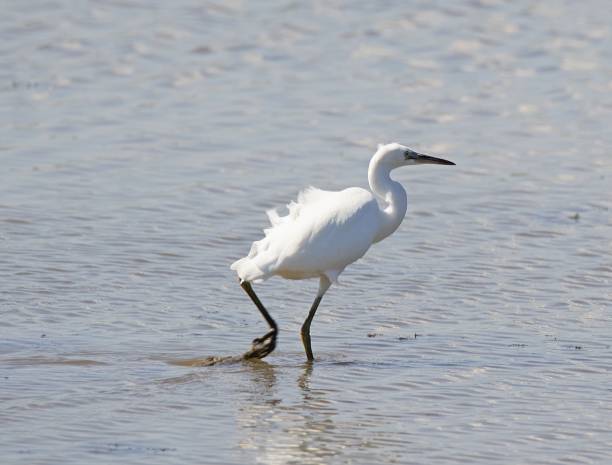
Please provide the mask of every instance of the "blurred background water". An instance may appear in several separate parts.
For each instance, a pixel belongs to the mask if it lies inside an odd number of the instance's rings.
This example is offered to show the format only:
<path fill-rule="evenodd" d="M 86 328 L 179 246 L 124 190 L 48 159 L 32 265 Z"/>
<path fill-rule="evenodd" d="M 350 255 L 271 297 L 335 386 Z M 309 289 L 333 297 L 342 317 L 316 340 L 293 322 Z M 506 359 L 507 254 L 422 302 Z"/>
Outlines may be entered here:
<path fill-rule="evenodd" d="M 162 463 L 286 464 L 395 463 L 559 464 L 610 463 L 612 438 L 612 315 L 612 131 L 612 8 L 607 1 L 517 1 L 247 2 L 243 1 L 3 1 L 0 27 L 0 452 L 3 464 Z M 210 356 L 240 354 L 266 326 L 229 269 L 230 262 L 244 255 L 266 225 L 265 210 L 288 203 L 306 184 L 328 189 L 367 185 L 366 166 L 378 142 L 393 141 L 457 162 L 457 167 L 409 167 L 396 173 L 409 192 L 408 218 L 396 233 L 347 270 L 325 298 L 311 328 L 317 363 L 307 366 L 298 333 L 318 283 L 271 280 L 257 290 L 281 326 L 278 349 L 264 361 L 188 368 L 172 362 Z"/>

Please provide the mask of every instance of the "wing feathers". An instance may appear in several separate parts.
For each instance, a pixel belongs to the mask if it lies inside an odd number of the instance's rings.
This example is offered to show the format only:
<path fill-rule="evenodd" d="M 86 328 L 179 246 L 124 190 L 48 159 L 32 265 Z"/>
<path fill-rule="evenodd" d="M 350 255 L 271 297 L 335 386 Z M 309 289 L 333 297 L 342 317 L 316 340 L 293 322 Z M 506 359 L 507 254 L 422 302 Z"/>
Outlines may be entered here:
<path fill-rule="evenodd" d="M 378 224 L 378 209 L 376 201 L 370 192 L 359 188 L 351 188 L 337 192 L 321 190 L 313 187 L 308 187 L 300 192 L 296 202 L 290 202 L 287 206 L 289 214 L 282 216 L 274 209 L 266 211 L 271 227 L 264 230 L 265 237 L 253 243 L 248 256 L 234 263 L 231 268 L 236 270 L 240 278 L 247 281 L 265 279 L 275 274 L 299 279 L 330 273 L 329 279 L 334 281 L 345 266 L 362 256 L 371 244 Z"/>

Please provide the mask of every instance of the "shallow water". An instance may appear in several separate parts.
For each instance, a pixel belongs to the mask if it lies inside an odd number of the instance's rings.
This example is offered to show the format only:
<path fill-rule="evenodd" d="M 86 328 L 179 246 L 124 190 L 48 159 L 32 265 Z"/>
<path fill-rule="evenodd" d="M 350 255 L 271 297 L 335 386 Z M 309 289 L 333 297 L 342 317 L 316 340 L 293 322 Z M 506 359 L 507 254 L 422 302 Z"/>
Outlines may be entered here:
<path fill-rule="evenodd" d="M 339 463 L 492 464 L 608 463 L 612 458 L 612 316 L 612 131 L 612 29 L 608 2 L 484 2 L 301 3 L 191 2 L 10 2 L 0 17 L 0 420 L 2 464 L 163 463 Z M 237 282 L 228 264 L 245 254 L 266 225 L 265 210 L 288 202 L 305 184 L 333 190 L 366 183 L 366 166 L 377 142 L 397 141 L 456 162 L 456 167 L 417 167 L 396 172 L 409 192 L 409 214 L 400 229 L 345 272 L 325 297 L 312 326 L 316 364 L 306 365 L 298 333 L 318 283 L 272 280 L 256 288 L 281 326 L 278 349 L 264 361 L 207 363 L 207 357 L 240 355 L 266 327 Z"/>

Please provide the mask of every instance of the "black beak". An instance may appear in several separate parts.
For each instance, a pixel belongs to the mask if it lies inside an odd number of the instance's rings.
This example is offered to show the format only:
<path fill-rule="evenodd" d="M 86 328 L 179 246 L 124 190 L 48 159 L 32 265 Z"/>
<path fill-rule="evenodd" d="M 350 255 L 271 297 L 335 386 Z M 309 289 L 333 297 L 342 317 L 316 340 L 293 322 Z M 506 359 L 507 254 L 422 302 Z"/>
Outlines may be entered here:
<path fill-rule="evenodd" d="M 422 154 L 417 154 L 416 158 L 415 159 L 416 162 L 422 164 L 432 164 L 451 165 L 455 165 L 455 163 L 447 160 L 426 155 Z"/>

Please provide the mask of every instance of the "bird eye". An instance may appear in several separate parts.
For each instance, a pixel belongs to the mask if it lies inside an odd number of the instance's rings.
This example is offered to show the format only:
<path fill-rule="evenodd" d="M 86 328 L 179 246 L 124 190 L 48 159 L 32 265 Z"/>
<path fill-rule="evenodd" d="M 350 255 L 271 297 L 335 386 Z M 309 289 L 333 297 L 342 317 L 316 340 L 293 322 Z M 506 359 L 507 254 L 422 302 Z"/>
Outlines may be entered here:
<path fill-rule="evenodd" d="M 416 157 L 416 153 L 412 151 L 409 150 L 404 153 L 405 157 L 406 160 L 410 159 L 414 159 Z"/>

